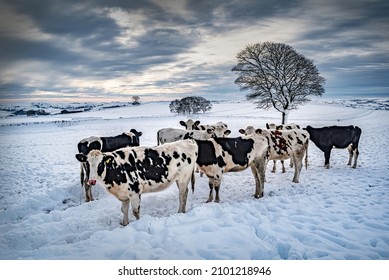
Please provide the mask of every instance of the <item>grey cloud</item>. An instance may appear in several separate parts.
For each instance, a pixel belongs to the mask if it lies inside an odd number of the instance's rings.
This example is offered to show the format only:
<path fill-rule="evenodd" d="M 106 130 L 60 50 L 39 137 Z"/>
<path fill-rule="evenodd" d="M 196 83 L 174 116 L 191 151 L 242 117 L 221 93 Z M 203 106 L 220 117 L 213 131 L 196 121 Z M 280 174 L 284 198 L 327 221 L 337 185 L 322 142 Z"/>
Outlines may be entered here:
<path fill-rule="evenodd" d="M 233 82 L 235 78 L 230 72 L 231 65 L 215 67 L 194 61 L 180 61 L 180 56 L 203 40 L 200 30 L 210 34 L 220 35 L 227 31 L 239 30 L 263 22 L 265 24 L 275 18 L 306 18 L 307 27 L 294 36 L 294 47 L 310 58 L 320 57 L 319 70 L 325 74 L 332 75 L 335 80 L 327 82 L 332 88 L 340 87 L 366 86 L 374 85 L 388 88 L 387 75 L 389 65 L 380 63 L 388 60 L 387 50 L 383 50 L 381 46 L 387 46 L 389 25 L 387 15 L 389 4 L 384 1 L 372 1 L 367 5 L 365 1 L 315 1 L 315 10 L 303 0 L 290 1 L 220 0 L 215 1 L 189 0 L 186 7 L 189 12 L 181 14 L 158 5 L 152 1 L 96 0 L 81 1 L 77 0 L 43 0 L 39 1 L 21 0 L 5 1 L 15 13 L 23 15 L 30 19 L 41 32 L 50 36 L 44 40 L 29 37 L 23 38 L 0 34 L 0 60 L 2 64 L 11 67 L 14 62 L 34 60 L 44 62 L 58 74 L 43 88 L 30 88 L 22 81 L 18 84 L 1 84 L 0 92 L 19 92 L 23 95 L 40 89 L 67 92 L 80 90 L 61 83 L 61 75 L 71 78 L 84 79 L 96 78 L 101 80 L 144 73 L 152 66 L 173 63 L 186 70 L 175 77 L 164 80 L 156 79 L 154 86 L 167 87 L 173 84 L 186 84 L 198 82 L 203 84 L 198 90 L 205 94 L 216 95 L 220 92 L 239 92 Z M 126 30 L 107 15 L 108 9 L 119 9 L 145 15 L 143 22 L 144 31 L 141 35 L 131 34 L 132 44 L 127 46 L 119 43 L 118 39 Z M 349 49 L 367 50 L 365 56 L 342 55 L 334 59 L 331 54 Z M 322 13 L 321 8 L 331 4 L 337 12 L 337 16 Z M 82 90 L 91 94 L 106 94 L 105 90 L 100 88 L 93 89 L 83 88 Z M 341 72 L 340 67 L 349 68 L 349 72 Z M 0 84 L 2 80 L 0 68 Z"/>

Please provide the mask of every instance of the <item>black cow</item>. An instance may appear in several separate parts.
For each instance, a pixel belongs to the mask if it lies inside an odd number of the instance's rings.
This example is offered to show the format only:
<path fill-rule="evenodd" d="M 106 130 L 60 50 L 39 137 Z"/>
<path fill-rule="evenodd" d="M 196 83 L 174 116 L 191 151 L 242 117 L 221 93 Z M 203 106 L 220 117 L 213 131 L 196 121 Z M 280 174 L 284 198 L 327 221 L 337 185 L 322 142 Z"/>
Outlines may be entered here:
<path fill-rule="evenodd" d="M 310 139 L 320 150 L 324 152 L 325 160 L 324 166 L 329 169 L 329 163 L 331 151 L 332 147 L 342 149 L 347 148 L 349 152 L 349 158 L 348 165 L 351 165 L 353 156 L 354 158 L 354 164 L 351 166 L 356 169 L 357 165 L 357 161 L 359 153 L 358 144 L 359 146 L 359 141 L 362 131 L 358 126 L 334 126 L 318 128 L 314 128 L 310 126 L 307 126 L 306 129 L 310 135 Z"/>
<path fill-rule="evenodd" d="M 239 137 L 235 138 L 214 138 L 206 140 L 196 140 L 198 147 L 198 152 L 197 163 L 201 171 L 206 174 L 209 179 L 210 193 L 207 202 L 211 202 L 213 199 L 213 189 L 215 189 L 215 202 L 220 202 L 219 191 L 222 177 L 225 172 L 233 172 L 245 170 L 246 168 L 251 167 L 256 183 L 255 198 L 259 198 L 263 196 L 265 173 L 269 147 L 267 139 L 264 137 L 258 137 L 254 139 L 243 137 Z"/>
<path fill-rule="evenodd" d="M 100 137 L 92 136 L 81 140 L 78 144 L 78 150 L 80 154 L 86 155 L 92 150 L 98 150 L 104 152 L 111 152 L 118 149 L 126 147 L 139 146 L 140 142 L 139 138 L 143 133 L 134 129 L 131 129 L 130 132 L 124 133 L 120 135 L 109 137 Z M 91 187 L 88 183 L 89 177 L 89 169 L 85 163 L 81 163 L 81 172 L 80 176 L 81 180 L 81 184 L 85 189 L 85 196 L 86 202 L 92 201 L 94 200 L 91 191 Z"/>

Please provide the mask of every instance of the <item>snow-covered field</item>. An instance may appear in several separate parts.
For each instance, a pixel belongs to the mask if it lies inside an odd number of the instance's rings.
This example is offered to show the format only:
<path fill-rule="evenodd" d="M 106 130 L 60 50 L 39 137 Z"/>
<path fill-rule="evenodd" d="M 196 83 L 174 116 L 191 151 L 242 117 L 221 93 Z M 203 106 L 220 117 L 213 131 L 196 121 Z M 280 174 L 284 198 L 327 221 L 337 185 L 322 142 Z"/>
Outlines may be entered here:
<path fill-rule="evenodd" d="M 178 191 L 174 185 L 164 192 L 142 195 L 141 218 L 137 220 L 130 214 L 130 224 L 124 227 L 119 224 L 122 218 L 119 201 L 100 186 L 94 186 L 95 201 L 86 203 L 79 179 L 79 164 L 75 157 L 78 140 L 90 136 L 112 136 L 134 128 L 142 131 L 141 144 L 149 146 L 156 145 L 156 131 L 164 127 L 180 127 L 178 122 L 188 118 L 171 114 L 166 101 L 73 114 L 32 117 L 22 116 L 0 119 L 0 259 L 248 259 L 389 259 L 389 153 L 387 148 L 389 136 L 389 110 L 375 110 L 371 102 L 350 107 L 348 102 L 312 102 L 289 114 L 289 120 L 302 126 L 357 125 L 362 128 L 358 169 L 347 167 L 348 154 L 346 150 L 333 150 L 330 169 L 323 169 L 324 155 L 311 141 L 309 149 L 309 168 L 301 170 L 300 183 L 292 183 L 293 171 L 289 167 L 284 175 L 280 173 L 280 164 L 276 175 L 270 172 L 272 163 L 268 165 L 264 198 L 254 199 L 254 181 L 250 170 L 225 175 L 222 182 L 220 203 L 205 203 L 209 191 L 207 179 L 197 175 L 196 190 L 188 196 L 187 213 L 178 215 Z M 264 128 L 266 122 L 280 122 L 279 112 L 258 110 L 251 103 L 225 102 L 213 105 L 212 112 L 191 117 L 205 123 L 224 122 L 228 124 L 233 136 L 238 136 L 238 129 L 251 125 Z"/>

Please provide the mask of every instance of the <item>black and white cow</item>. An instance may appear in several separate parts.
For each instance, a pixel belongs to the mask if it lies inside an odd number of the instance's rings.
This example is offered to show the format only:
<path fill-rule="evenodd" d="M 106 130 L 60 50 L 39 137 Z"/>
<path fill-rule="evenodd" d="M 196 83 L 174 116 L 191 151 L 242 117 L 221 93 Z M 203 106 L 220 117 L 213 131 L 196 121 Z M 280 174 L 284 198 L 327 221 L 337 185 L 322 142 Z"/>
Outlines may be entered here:
<path fill-rule="evenodd" d="M 75 156 L 81 162 L 87 165 L 90 171 L 90 176 L 88 184 L 93 185 L 98 181 L 105 186 L 107 191 L 113 195 L 122 202 L 121 209 L 124 215 L 122 224 L 125 226 L 129 223 L 128 211 L 131 203 L 132 212 L 137 220 L 140 216 L 140 201 L 142 193 L 156 192 L 166 189 L 176 181 L 179 191 L 179 205 L 178 212 L 183 214 L 186 210 L 186 204 L 188 192 L 188 184 L 192 179 L 192 189 L 194 185 L 194 170 L 197 158 L 198 148 L 194 140 L 189 139 L 166 144 L 155 147 L 132 147 L 119 149 L 113 152 L 103 152 L 96 150 L 91 151 L 87 156 L 80 153 Z"/>
<path fill-rule="evenodd" d="M 314 128 L 308 125 L 305 129 L 309 132 L 311 141 L 322 151 L 324 152 L 325 162 L 324 164 L 325 168 L 329 168 L 330 155 L 332 148 L 338 148 L 342 149 L 347 148 L 349 153 L 349 158 L 348 165 L 351 165 L 354 156 L 354 162 L 352 166 L 353 168 L 357 168 L 357 161 L 359 153 L 359 142 L 362 131 L 358 126 L 333 126 L 318 128 Z"/>
<path fill-rule="evenodd" d="M 289 130 L 268 130 L 256 129 L 249 125 L 246 129 L 240 129 L 239 132 L 247 136 L 255 138 L 259 136 L 268 138 L 269 144 L 269 160 L 282 160 L 291 159 L 295 170 L 292 182 L 298 183 L 300 174 L 303 164 L 303 159 L 305 154 L 305 164 L 307 168 L 308 154 L 309 134 L 304 130 L 299 129 Z"/>
<path fill-rule="evenodd" d="M 186 121 L 180 121 L 179 124 L 185 127 L 186 130 L 199 130 L 198 126 L 200 123 L 200 121 L 196 120 L 198 121 L 191 120 L 193 119 L 189 119 L 185 122 Z"/>
<path fill-rule="evenodd" d="M 180 125 L 184 126 L 186 130 L 206 130 L 210 129 L 219 130 L 220 132 L 221 133 L 225 135 L 224 138 L 232 132 L 229 130 L 228 129 L 228 125 L 220 121 L 214 124 L 204 125 L 200 125 L 200 121 L 193 121 L 192 119 L 188 119 L 186 122 L 182 121 L 178 122 L 180 123 Z"/>
<path fill-rule="evenodd" d="M 81 140 L 77 145 L 79 153 L 86 155 L 92 150 L 99 150 L 103 152 L 111 152 L 117 149 L 126 147 L 139 146 L 140 144 L 140 137 L 143 133 L 134 129 L 131 129 L 130 132 L 126 132 L 116 136 L 108 137 L 100 137 L 92 136 Z M 86 202 L 93 201 L 93 197 L 91 187 L 88 183 L 89 177 L 89 170 L 85 164 L 81 163 L 81 173 L 80 171 L 81 184 L 85 189 L 85 196 Z"/>
<path fill-rule="evenodd" d="M 210 194 L 207 202 L 213 201 L 213 190 L 215 190 L 215 202 L 220 202 L 219 191 L 223 174 L 227 172 L 235 172 L 244 170 L 250 166 L 256 182 L 255 195 L 254 193 L 255 198 L 263 197 L 264 187 L 265 172 L 269 148 L 267 139 L 264 137 L 251 138 L 241 137 L 237 138 L 213 138 L 206 140 L 196 140 L 198 147 L 198 154 L 197 163 L 200 169 L 209 179 Z"/>
<path fill-rule="evenodd" d="M 277 125 L 273 123 L 266 123 L 266 128 L 268 129 L 285 130 L 300 129 L 300 126 L 294 123 L 290 123 L 286 124 Z M 276 160 L 273 160 L 273 167 L 271 172 L 274 173 L 276 172 Z M 284 162 L 284 160 L 281 160 L 282 169 L 282 173 L 284 173 L 286 172 Z M 290 166 L 292 169 L 293 165 L 293 161 L 291 160 L 290 160 Z"/>
<path fill-rule="evenodd" d="M 157 131 L 157 141 L 158 145 L 179 140 L 186 139 L 191 139 L 204 140 L 208 139 L 212 137 L 224 137 L 224 136 L 220 130 L 209 129 L 202 131 L 204 130 L 187 130 L 172 128 L 164 128 Z"/>

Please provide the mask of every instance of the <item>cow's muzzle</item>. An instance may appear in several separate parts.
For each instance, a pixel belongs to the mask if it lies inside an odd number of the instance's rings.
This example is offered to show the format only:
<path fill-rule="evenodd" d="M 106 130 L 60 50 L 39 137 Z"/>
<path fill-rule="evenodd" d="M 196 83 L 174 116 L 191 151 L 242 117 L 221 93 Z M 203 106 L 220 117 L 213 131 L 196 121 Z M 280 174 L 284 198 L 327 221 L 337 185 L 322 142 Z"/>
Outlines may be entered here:
<path fill-rule="evenodd" d="M 88 184 L 92 186 L 96 184 L 96 180 L 90 180 L 89 179 Z"/>

